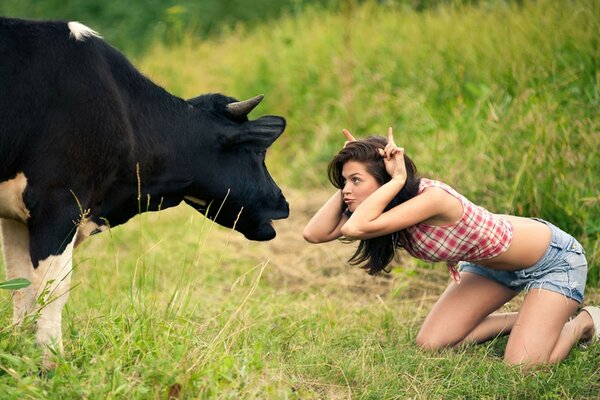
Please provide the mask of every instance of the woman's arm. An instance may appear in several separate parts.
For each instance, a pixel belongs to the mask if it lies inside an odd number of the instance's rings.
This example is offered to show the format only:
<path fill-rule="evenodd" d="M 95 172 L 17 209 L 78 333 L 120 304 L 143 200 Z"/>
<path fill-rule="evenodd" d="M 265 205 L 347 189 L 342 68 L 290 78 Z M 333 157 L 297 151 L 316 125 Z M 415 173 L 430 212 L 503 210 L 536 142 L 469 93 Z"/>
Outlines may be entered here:
<path fill-rule="evenodd" d="M 338 190 L 319 210 L 311 219 L 303 231 L 303 236 L 305 240 L 311 243 L 321 243 L 331 241 L 341 237 L 341 228 L 349 218 L 343 214 L 341 190 Z M 345 148 L 347 144 L 356 140 L 348 130 L 343 129 L 343 134 L 346 140 L 343 146 Z"/>
<path fill-rule="evenodd" d="M 303 236 L 305 240 L 311 243 L 321 243 L 331 241 L 341 237 L 341 228 L 349 218 L 343 214 L 341 193 L 339 189 L 317 212 L 311 219 L 304 229 Z"/>
<path fill-rule="evenodd" d="M 396 195 L 403 188 L 407 178 L 404 156 L 404 149 L 395 145 L 391 126 L 388 130 L 388 142 L 384 150 L 380 150 L 387 171 L 392 179 L 380 187 L 359 205 L 345 225 L 341 228 L 341 234 L 350 239 L 368 239 L 396 232 L 434 217 L 446 219 L 449 210 L 456 206 L 456 200 L 448 196 L 443 189 L 428 190 L 386 212 L 383 211 Z"/>
<path fill-rule="evenodd" d="M 392 180 L 372 193 L 364 202 L 359 205 L 350 218 L 342 227 L 341 234 L 349 239 L 362 240 L 380 236 L 399 231 L 413 225 L 433 219 L 446 221 L 453 224 L 456 214 L 460 215 L 462 208 L 459 201 L 440 188 L 430 188 L 411 199 L 385 212 L 383 210 L 399 190 L 400 184 Z"/>

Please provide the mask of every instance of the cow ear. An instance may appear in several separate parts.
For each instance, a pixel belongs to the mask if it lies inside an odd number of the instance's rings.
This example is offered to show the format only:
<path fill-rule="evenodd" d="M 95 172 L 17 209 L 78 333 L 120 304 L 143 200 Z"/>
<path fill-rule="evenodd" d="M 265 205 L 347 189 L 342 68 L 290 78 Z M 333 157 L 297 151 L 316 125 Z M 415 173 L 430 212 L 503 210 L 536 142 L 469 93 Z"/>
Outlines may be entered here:
<path fill-rule="evenodd" d="M 226 139 L 224 144 L 227 146 L 246 145 L 259 148 L 266 149 L 282 134 L 286 126 L 286 121 L 284 118 L 277 116 L 264 116 L 255 120 L 245 122 L 242 126 L 242 132 Z"/>

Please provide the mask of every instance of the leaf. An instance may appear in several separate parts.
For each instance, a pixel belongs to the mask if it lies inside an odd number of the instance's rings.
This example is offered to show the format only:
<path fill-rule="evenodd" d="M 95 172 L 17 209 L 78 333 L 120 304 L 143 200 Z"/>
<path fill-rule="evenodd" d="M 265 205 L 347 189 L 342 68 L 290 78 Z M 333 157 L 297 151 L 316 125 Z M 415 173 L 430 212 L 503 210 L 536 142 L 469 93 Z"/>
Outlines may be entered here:
<path fill-rule="evenodd" d="M 27 287 L 32 283 L 26 279 L 22 278 L 17 278 L 8 281 L 2 282 L 0 282 L 0 289 L 14 290 L 21 289 Z"/>

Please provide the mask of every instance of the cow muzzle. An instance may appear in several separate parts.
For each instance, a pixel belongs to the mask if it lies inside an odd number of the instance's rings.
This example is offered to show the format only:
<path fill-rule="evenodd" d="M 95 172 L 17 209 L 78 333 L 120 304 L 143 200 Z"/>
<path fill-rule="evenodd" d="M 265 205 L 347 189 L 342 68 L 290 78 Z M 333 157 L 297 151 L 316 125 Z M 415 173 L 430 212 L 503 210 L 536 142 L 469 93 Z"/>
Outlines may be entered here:
<path fill-rule="evenodd" d="M 263 218 L 257 222 L 251 227 L 244 227 L 240 226 L 240 232 L 243 233 L 246 238 L 250 240 L 261 241 L 265 241 L 272 240 L 276 235 L 276 231 L 273 225 L 273 220 L 278 220 L 287 218 L 289 215 L 289 204 L 282 194 L 279 199 L 277 208 L 267 211 L 262 214 Z"/>

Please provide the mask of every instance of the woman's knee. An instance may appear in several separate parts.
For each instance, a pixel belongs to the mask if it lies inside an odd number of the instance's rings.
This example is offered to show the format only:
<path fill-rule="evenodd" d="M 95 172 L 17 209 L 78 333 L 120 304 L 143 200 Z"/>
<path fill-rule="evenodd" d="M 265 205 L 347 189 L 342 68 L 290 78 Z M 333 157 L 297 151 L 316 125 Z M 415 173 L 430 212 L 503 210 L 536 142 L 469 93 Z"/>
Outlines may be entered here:
<path fill-rule="evenodd" d="M 543 349 L 536 348 L 532 346 L 530 347 L 523 345 L 511 345 L 510 340 L 505 350 L 504 357 L 504 361 L 507 365 L 529 367 L 542 364 L 554 363 L 555 361 L 551 360 L 551 356 L 550 352 Z"/>
<path fill-rule="evenodd" d="M 417 346 L 423 350 L 430 351 L 434 351 L 439 350 L 453 346 L 461 340 L 452 340 L 446 335 L 440 332 L 436 332 L 426 331 L 422 329 L 418 334 L 416 338 L 416 342 Z"/>

